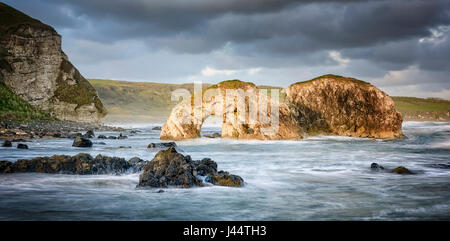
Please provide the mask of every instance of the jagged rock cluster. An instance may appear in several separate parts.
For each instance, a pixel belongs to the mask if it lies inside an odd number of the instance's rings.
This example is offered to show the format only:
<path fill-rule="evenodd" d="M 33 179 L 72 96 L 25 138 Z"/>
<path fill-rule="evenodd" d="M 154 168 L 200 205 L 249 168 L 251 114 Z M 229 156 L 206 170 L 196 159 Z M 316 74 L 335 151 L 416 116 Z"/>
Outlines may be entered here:
<path fill-rule="evenodd" d="M 34 106 L 61 120 L 68 120 L 84 122 L 98 122 L 106 115 L 106 111 L 95 90 L 89 83 L 70 62 L 67 56 L 61 49 L 61 36 L 51 27 L 42 23 L 3 3 L 0 3 L 0 12 L 2 21 L 0 25 L 0 80 L 15 93 Z"/>
<path fill-rule="evenodd" d="M 84 153 L 73 156 L 63 155 L 56 155 L 49 157 L 37 157 L 29 160 L 23 159 L 15 161 L 17 162 L 0 161 L 0 173 L 12 173 L 29 172 L 48 173 L 71 174 L 78 174 L 82 175 L 95 174 L 118 174 L 132 172 L 132 173 L 141 171 L 142 167 L 145 163 L 145 161 L 136 157 L 129 160 L 128 161 L 123 158 L 103 156 L 99 154 L 94 158 L 88 154 Z"/>
<path fill-rule="evenodd" d="M 201 105 L 195 105 L 193 101 L 188 99 L 183 101 L 174 108 L 166 123 L 162 128 L 160 139 L 177 140 L 200 137 L 201 126 L 206 118 L 216 114 L 217 106 L 221 107 L 224 120 L 221 137 L 244 139 L 301 139 L 313 135 L 336 135 L 343 136 L 393 139 L 402 137 L 402 115 L 395 110 L 394 103 L 388 95 L 368 83 L 353 78 L 331 75 L 325 75 L 309 81 L 295 83 L 287 88 L 284 102 L 277 105 L 268 105 L 266 113 L 260 112 L 257 120 L 253 123 L 249 122 L 249 108 L 256 108 L 264 102 L 274 102 L 271 98 L 261 93 L 254 84 L 237 80 L 225 81 L 204 90 Z M 205 92 L 213 89 L 223 94 L 230 89 L 243 89 L 242 94 L 253 93 L 255 97 L 246 99 L 243 107 L 235 101 L 229 101 L 225 98 L 205 98 Z M 201 115 L 194 115 L 196 108 L 201 110 Z M 278 114 L 278 123 L 275 123 L 273 116 Z M 233 116 L 231 123 L 226 121 L 229 116 Z M 275 132 L 271 129 L 274 125 L 278 126 Z M 238 115 L 239 111 L 243 111 L 245 115 Z M 191 124 L 185 120 L 192 120 Z"/>
<path fill-rule="evenodd" d="M 216 185 L 235 187 L 239 187 L 244 185 L 244 181 L 241 177 L 222 171 L 217 171 L 217 163 L 208 158 L 196 161 L 192 160 L 190 156 L 185 156 L 177 152 L 174 147 L 171 147 L 166 150 L 162 150 L 157 153 L 154 158 L 143 167 L 143 172 L 139 178 L 139 187 L 167 187 L 171 186 L 188 188 L 195 186 L 204 186 L 203 181 Z"/>

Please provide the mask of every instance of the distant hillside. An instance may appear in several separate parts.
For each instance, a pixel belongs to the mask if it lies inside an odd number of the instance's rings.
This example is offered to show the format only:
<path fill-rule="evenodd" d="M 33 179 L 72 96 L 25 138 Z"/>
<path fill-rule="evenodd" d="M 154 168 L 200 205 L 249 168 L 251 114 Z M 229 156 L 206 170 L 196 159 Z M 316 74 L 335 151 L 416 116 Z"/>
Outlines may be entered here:
<path fill-rule="evenodd" d="M 178 102 L 171 101 L 171 92 L 176 89 L 183 88 L 193 92 L 193 84 L 166 84 L 146 82 L 133 82 L 95 79 L 88 80 L 97 91 L 100 98 L 108 110 L 108 114 L 103 121 L 108 122 L 155 122 L 164 122 L 168 117 L 172 109 Z M 210 84 L 204 84 L 206 88 Z"/>
<path fill-rule="evenodd" d="M 441 99 L 432 98 L 422 99 L 424 98 L 406 97 L 392 97 L 393 101 L 394 99 L 396 109 L 401 112 L 404 120 L 417 121 L 450 121 L 450 101 Z"/>
<path fill-rule="evenodd" d="M 100 98 L 108 110 L 108 114 L 105 118 L 105 122 L 138 122 L 162 122 L 166 121 L 172 109 L 178 103 L 171 101 L 171 91 L 180 88 L 185 88 L 193 93 L 193 84 L 170 84 L 143 82 L 134 82 L 107 80 L 91 79 L 89 81 L 98 92 Z M 402 113 L 404 120 L 429 121 L 450 121 L 450 101 L 437 99 L 426 99 L 410 97 L 392 97 L 396 105 L 396 109 Z M 281 89 L 281 87 L 269 86 L 257 86 L 265 89 L 276 88 Z M 280 101 L 284 100 L 284 94 L 280 92 Z M 204 88 L 211 86 L 211 84 L 204 84 Z"/>
<path fill-rule="evenodd" d="M 39 120 L 47 120 L 51 119 L 49 115 L 44 113 L 31 105 L 20 97 L 15 94 L 7 87 L 0 81 L 0 120 L 20 121 Z"/>

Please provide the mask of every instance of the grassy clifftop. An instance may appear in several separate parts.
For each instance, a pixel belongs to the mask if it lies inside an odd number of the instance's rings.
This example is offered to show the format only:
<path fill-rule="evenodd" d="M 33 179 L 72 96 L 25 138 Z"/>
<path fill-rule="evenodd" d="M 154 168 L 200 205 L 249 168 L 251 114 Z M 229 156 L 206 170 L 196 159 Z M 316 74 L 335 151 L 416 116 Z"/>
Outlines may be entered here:
<path fill-rule="evenodd" d="M 22 25 L 27 24 L 25 25 L 30 25 L 36 28 L 41 28 L 50 30 L 55 31 L 53 28 L 43 23 L 36 19 L 32 18 L 25 14 L 11 7 L 4 3 L 0 2 L 0 36 L 4 35 L 15 30 Z"/>
<path fill-rule="evenodd" d="M 50 120 L 51 118 L 50 116 L 37 109 L 20 97 L 12 92 L 12 91 L 1 82 L 0 83 L 0 120 L 20 121 L 39 120 Z"/>
<path fill-rule="evenodd" d="M 429 98 L 403 97 L 392 97 L 395 103 L 395 107 L 398 111 L 402 113 L 404 120 L 427 121 L 450 121 L 450 101 L 446 100 L 433 98 Z"/>

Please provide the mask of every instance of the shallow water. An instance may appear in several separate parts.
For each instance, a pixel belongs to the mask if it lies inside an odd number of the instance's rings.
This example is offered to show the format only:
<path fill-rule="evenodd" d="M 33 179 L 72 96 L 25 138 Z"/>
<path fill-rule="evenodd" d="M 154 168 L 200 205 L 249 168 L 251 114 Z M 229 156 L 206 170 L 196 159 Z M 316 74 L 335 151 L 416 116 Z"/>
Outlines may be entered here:
<path fill-rule="evenodd" d="M 316 137 L 301 141 L 254 141 L 205 138 L 176 142 L 180 149 L 194 159 L 209 157 L 218 162 L 218 168 L 242 176 L 247 184 L 242 188 L 234 188 L 215 186 L 188 189 L 170 188 L 163 193 L 155 193 L 159 189 L 142 190 L 134 188 L 138 182 L 138 174 L 117 176 L 107 175 L 89 175 L 85 176 L 29 173 L 0 175 L 0 220 L 431 220 L 450 220 L 450 169 L 435 168 L 432 164 L 445 164 L 450 162 L 450 123 L 428 123 L 408 122 L 403 124 L 403 131 L 407 138 L 400 140 L 379 140 L 339 137 Z M 136 156 L 150 161 L 157 151 L 145 148 L 150 142 L 159 142 L 159 131 L 152 131 L 150 127 L 139 126 L 142 133 L 138 133 L 126 140 L 100 140 L 94 139 L 94 148 L 71 148 L 72 141 L 67 139 L 41 140 L 27 143 L 30 150 L 20 150 L 0 147 L 0 160 L 15 160 L 57 154 L 73 155 L 83 152 L 128 158 Z M 389 169 L 402 165 L 417 173 L 416 175 L 401 175 L 372 171 L 369 165 L 374 161 Z M 208 126 L 203 128 L 205 134 L 221 131 L 218 127 Z M 119 133 L 100 132 L 95 134 L 115 135 Z M 131 149 L 119 149 L 118 146 L 131 146 Z M 95 144 L 103 141 L 106 145 Z"/>

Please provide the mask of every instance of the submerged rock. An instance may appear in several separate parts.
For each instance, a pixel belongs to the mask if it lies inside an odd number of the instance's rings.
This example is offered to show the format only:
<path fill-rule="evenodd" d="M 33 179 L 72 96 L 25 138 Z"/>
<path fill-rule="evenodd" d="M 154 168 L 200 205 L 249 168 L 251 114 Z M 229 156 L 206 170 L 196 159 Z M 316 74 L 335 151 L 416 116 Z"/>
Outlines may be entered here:
<path fill-rule="evenodd" d="M 56 155 L 49 157 L 37 157 L 30 160 L 17 160 L 16 162 L 0 161 L 0 173 L 11 173 L 30 172 L 49 173 L 72 174 L 88 175 L 91 174 L 119 174 L 131 172 L 132 173 L 141 171 L 145 161 L 140 159 L 137 160 L 133 158 L 127 161 L 123 158 L 103 156 L 99 154 L 94 158 L 88 154 L 84 153 L 73 156 L 61 155 Z"/>
<path fill-rule="evenodd" d="M 93 143 L 88 139 L 86 139 L 82 137 L 78 136 L 79 137 L 76 137 L 72 145 L 74 147 L 92 147 Z"/>
<path fill-rule="evenodd" d="M 150 143 L 147 148 L 164 148 L 177 147 L 176 143 L 174 142 L 167 142 L 165 143 Z"/>
<path fill-rule="evenodd" d="M 391 171 L 392 173 L 403 174 L 413 174 L 413 172 L 412 172 L 408 169 L 403 166 L 400 166 L 396 168 Z"/>
<path fill-rule="evenodd" d="M 83 136 L 83 137 L 88 138 L 94 138 L 95 136 L 94 131 L 92 130 L 90 130 L 86 132 Z"/>
<path fill-rule="evenodd" d="M 100 135 L 96 138 L 101 139 L 106 139 L 108 138 L 104 135 Z"/>
<path fill-rule="evenodd" d="M 7 140 L 5 140 L 2 145 L 2 147 L 12 147 L 12 145 L 11 141 Z"/>
<path fill-rule="evenodd" d="M 242 178 L 240 176 L 229 174 L 228 172 L 220 171 L 215 175 L 209 176 L 208 176 L 205 181 L 210 182 L 215 185 L 226 186 L 234 187 L 238 187 L 243 186 L 244 182 Z"/>
<path fill-rule="evenodd" d="M 384 167 L 382 166 L 377 163 L 372 163 L 371 165 L 371 169 L 379 169 L 384 170 Z"/>
<path fill-rule="evenodd" d="M 127 139 L 128 137 L 127 136 L 123 136 L 121 132 L 120 135 L 116 138 L 119 139 Z"/>
<path fill-rule="evenodd" d="M 22 144 L 20 142 L 17 146 L 18 149 L 29 149 L 27 145 L 26 144 Z"/>
<path fill-rule="evenodd" d="M 152 130 L 161 130 L 161 127 L 159 126 L 155 127 L 153 127 Z"/>
<path fill-rule="evenodd" d="M 221 134 L 217 133 L 215 133 L 211 135 L 203 135 L 203 137 L 212 138 L 220 138 L 221 136 Z"/>
<path fill-rule="evenodd" d="M 426 166 L 434 168 L 446 169 L 450 169 L 450 162 L 446 164 L 444 163 L 432 164 L 426 165 Z"/>
<path fill-rule="evenodd" d="M 188 188 L 195 186 L 203 186 L 203 177 L 206 182 L 216 185 L 235 187 L 240 187 L 244 185 L 244 181 L 241 177 L 222 171 L 217 172 L 217 163 L 208 158 L 193 162 L 190 156 L 184 156 L 176 151 L 174 147 L 170 147 L 169 149 L 160 151 L 155 155 L 154 159 L 146 164 L 143 168 L 144 172 L 140 175 L 138 187 L 167 187 L 172 186 Z"/>

